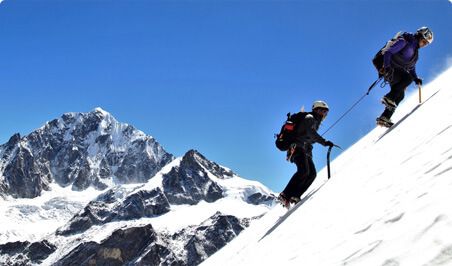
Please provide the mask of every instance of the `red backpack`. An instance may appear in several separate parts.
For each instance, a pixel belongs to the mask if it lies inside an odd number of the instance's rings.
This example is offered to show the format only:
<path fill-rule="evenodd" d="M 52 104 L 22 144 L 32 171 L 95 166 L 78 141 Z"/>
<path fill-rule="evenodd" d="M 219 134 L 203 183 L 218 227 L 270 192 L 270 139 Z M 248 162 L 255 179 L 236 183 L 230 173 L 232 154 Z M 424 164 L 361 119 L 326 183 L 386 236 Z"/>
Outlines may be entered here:
<path fill-rule="evenodd" d="M 299 112 L 291 115 L 289 112 L 287 115 L 287 119 L 281 128 L 281 130 L 279 134 L 275 134 L 276 139 L 275 144 L 277 148 L 281 151 L 286 151 L 290 148 L 291 144 L 295 142 L 297 133 L 296 131 L 299 124 L 306 116 L 309 112 Z"/>

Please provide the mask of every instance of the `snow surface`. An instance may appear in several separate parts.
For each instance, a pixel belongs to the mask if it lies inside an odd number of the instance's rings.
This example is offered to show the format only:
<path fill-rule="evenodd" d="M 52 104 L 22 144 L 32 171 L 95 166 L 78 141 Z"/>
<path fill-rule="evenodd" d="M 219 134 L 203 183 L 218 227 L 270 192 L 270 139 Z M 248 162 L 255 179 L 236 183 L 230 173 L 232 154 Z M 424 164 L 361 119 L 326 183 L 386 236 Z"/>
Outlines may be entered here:
<path fill-rule="evenodd" d="M 276 228 L 272 228 L 286 212 L 280 205 L 275 207 L 221 250 L 205 261 L 202 265 L 383 265 L 452 265 L 452 188 L 452 89 L 452 67 L 422 89 L 424 103 L 418 107 L 417 89 L 408 88 L 412 93 L 397 110 L 393 118 L 395 122 L 402 121 L 391 130 L 377 127 L 342 154 L 331 164 L 332 178 L 327 182 L 326 168 L 319 172 L 317 179 L 302 199 L 303 203 Z"/>
<path fill-rule="evenodd" d="M 1 226 L 0 233 L 0 244 L 17 241 L 35 241 L 39 240 L 45 235 L 56 230 L 59 227 L 64 225 L 70 218 L 77 213 L 91 200 L 103 192 L 92 188 L 82 191 L 74 191 L 69 187 L 63 188 L 55 184 L 50 184 L 51 191 L 43 191 L 42 195 L 33 199 L 25 198 L 14 199 L 10 197 L 5 199 L 0 198 L 0 222 Z"/>

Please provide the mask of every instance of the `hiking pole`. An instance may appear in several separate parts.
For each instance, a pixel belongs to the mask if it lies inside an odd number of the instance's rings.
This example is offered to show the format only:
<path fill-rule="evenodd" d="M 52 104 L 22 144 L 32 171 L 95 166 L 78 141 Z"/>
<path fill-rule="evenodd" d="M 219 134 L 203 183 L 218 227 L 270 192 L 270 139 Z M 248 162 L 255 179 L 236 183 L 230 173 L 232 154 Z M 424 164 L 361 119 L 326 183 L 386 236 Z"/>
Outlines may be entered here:
<path fill-rule="evenodd" d="M 421 87 L 420 83 L 418 86 L 419 103 L 420 105 L 422 102 Z"/>

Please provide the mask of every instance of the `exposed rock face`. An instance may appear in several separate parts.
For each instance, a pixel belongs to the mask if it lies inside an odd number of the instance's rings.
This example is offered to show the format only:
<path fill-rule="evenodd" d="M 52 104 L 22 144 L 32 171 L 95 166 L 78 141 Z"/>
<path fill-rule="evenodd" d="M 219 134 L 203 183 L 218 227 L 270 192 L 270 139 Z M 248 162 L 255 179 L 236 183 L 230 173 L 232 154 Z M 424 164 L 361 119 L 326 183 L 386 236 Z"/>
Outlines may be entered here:
<path fill-rule="evenodd" d="M 141 190 L 137 192 L 126 195 L 127 191 L 121 187 L 116 187 L 99 196 L 96 200 L 91 201 L 82 212 L 74 216 L 65 227 L 56 232 L 60 235 L 67 235 L 84 232 L 92 226 L 104 224 L 114 221 L 122 221 L 162 215 L 170 210 L 170 206 L 167 199 L 159 188 L 149 191 Z"/>
<path fill-rule="evenodd" d="M 219 166 L 209 161 L 196 151 L 192 150 L 184 155 L 179 167 L 175 167 L 167 174 L 163 175 L 163 188 L 168 199 L 171 204 L 195 204 L 202 200 L 209 202 L 213 202 L 221 198 L 223 194 L 223 191 L 220 186 L 209 178 L 208 173 L 209 172 L 218 174 L 217 178 L 232 177 L 232 172 L 226 172 Z"/>
<path fill-rule="evenodd" d="M 18 144 L 15 150 L 14 154 L 4 168 L 3 175 L 5 177 L 5 181 L 2 185 L 10 195 L 31 198 L 39 195 L 42 190 L 47 190 L 52 179 L 49 169 L 44 165 L 40 159 L 34 157 L 31 151 L 21 144 Z"/>
<path fill-rule="evenodd" d="M 2 261 L 7 265 L 30 265 L 36 263 L 40 263 L 56 250 L 56 247 L 45 240 L 44 241 L 31 243 L 27 241 L 25 242 L 12 242 L 0 245 L 0 256 L 6 257 L 6 260 Z"/>
<path fill-rule="evenodd" d="M 268 202 L 273 202 L 271 201 L 275 200 L 276 196 L 267 194 L 259 193 L 261 192 L 257 192 L 253 194 L 249 196 L 248 195 L 247 202 L 251 204 L 258 205 Z"/>
<path fill-rule="evenodd" d="M 82 212 L 74 216 L 64 228 L 60 229 L 57 233 L 61 235 L 67 235 L 84 232 L 92 226 L 108 223 L 112 221 L 120 221 L 136 219 L 161 215 L 170 211 L 170 204 L 176 205 L 181 204 L 196 204 L 202 200 L 209 202 L 213 202 L 223 197 L 223 191 L 219 185 L 207 176 L 213 172 L 221 175 L 214 178 L 225 178 L 232 177 L 232 172 L 228 172 L 216 164 L 208 160 L 197 151 L 191 150 L 185 154 L 178 166 L 172 168 L 167 174 L 163 174 L 162 183 L 164 191 L 159 188 L 149 191 L 136 188 L 136 192 L 128 191 L 122 187 L 115 187 L 102 194 L 96 199 L 92 201 L 86 206 Z M 264 197 L 260 193 L 260 197 Z"/>
<path fill-rule="evenodd" d="M 184 247 L 187 252 L 186 263 L 188 265 L 197 265 L 199 264 L 227 244 L 249 225 L 249 221 L 245 219 L 241 221 L 241 220 L 233 216 L 217 213 L 206 222 L 199 226 L 187 231 L 192 231 L 191 233 L 183 232 L 190 237 L 188 241 Z"/>
<path fill-rule="evenodd" d="M 123 265 L 136 259 L 146 247 L 157 240 L 157 235 L 150 224 L 147 226 L 116 230 L 111 236 L 100 243 L 92 242 L 83 243 L 78 246 L 72 251 L 60 260 L 57 265 L 71 265 L 76 262 L 80 265 Z"/>
<path fill-rule="evenodd" d="M 248 220 L 240 220 L 233 216 L 224 215 L 217 213 L 199 226 L 195 226 L 182 230 L 171 236 L 159 233 L 154 230 L 151 225 L 117 230 L 109 237 L 100 243 L 92 242 L 83 243 L 79 245 L 58 261 L 57 265 L 74 265 L 75 261 L 79 265 L 170 265 L 174 266 L 181 265 L 198 265 L 209 256 L 214 253 L 225 245 L 242 231 L 248 224 Z M 183 246 L 185 251 L 176 253 L 175 246 Z"/>
<path fill-rule="evenodd" d="M 4 178 L 0 182 L 0 193 L 18 197 L 32 198 L 40 195 L 42 190 L 48 190 L 50 182 L 55 182 L 62 186 L 67 186 L 71 185 L 74 190 L 83 190 L 91 186 L 101 189 L 105 189 L 112 184 L 124 184 L 145 182 L 157 173 L 161 168 L 174 159 L 172 155 L 168 153 L 151 137 L 129 125 L 117 122 L 112 116 L 101 109 L 98 108 L 89 113 L 65 113 L 61 118 L 53 120 L 22 139 L 19 134 L 15 134 L 8 142 L 0 147 L 0 173 Z"/>

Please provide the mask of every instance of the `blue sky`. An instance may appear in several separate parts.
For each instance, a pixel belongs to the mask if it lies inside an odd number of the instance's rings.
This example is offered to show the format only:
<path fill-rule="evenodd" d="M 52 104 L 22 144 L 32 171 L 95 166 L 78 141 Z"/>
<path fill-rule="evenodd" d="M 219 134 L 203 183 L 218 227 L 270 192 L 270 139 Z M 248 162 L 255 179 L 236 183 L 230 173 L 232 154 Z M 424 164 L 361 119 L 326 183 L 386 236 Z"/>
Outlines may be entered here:
<path fill-rule="evenodd" d="M 327 101 L 331 108 L 329 116 L 320 130 L 320 134 L 363 95 L 377 76 L 370 61 L 378 49 L 399 30 L 414 31 L 421 26 L 429 26 L 435 33 L 435 43 L 421 50 L 416 72 L 427 82 L 446 68 L 452 56 L 452 4 L 448 0 L 403 1 L 211 1 L 58 1 L 6 0 L 0 3 L 0 88 L 1 94 L 0 117 L 0 143 L 5 143 L 15 131 L 24 135 L 66 112 L 88 112 L 99 106 L 113 115 L 120 121 L 128 123 L 153 136 L 170 152 L 179 157 L 194 147 L 208 158 L 229 167 L 243 177 L 260 181 L 275 191 L 280 191 L 287 183 L 296 167 L 284 161 L 285 155 L 274 147 L 273 134 L 278 132 L 287 112 L 296 112 L 303 106 L 309 109 L 313 101 L 319 99 Z M 343 120 L 324 136 L 346 149 L 375 126 L 375 118 L 383 111 L 379 100 L 389 89 L 376 88 Z M 314 155 L 318 171 L 325 165 L 326 148 L 316 145 Z"/>

